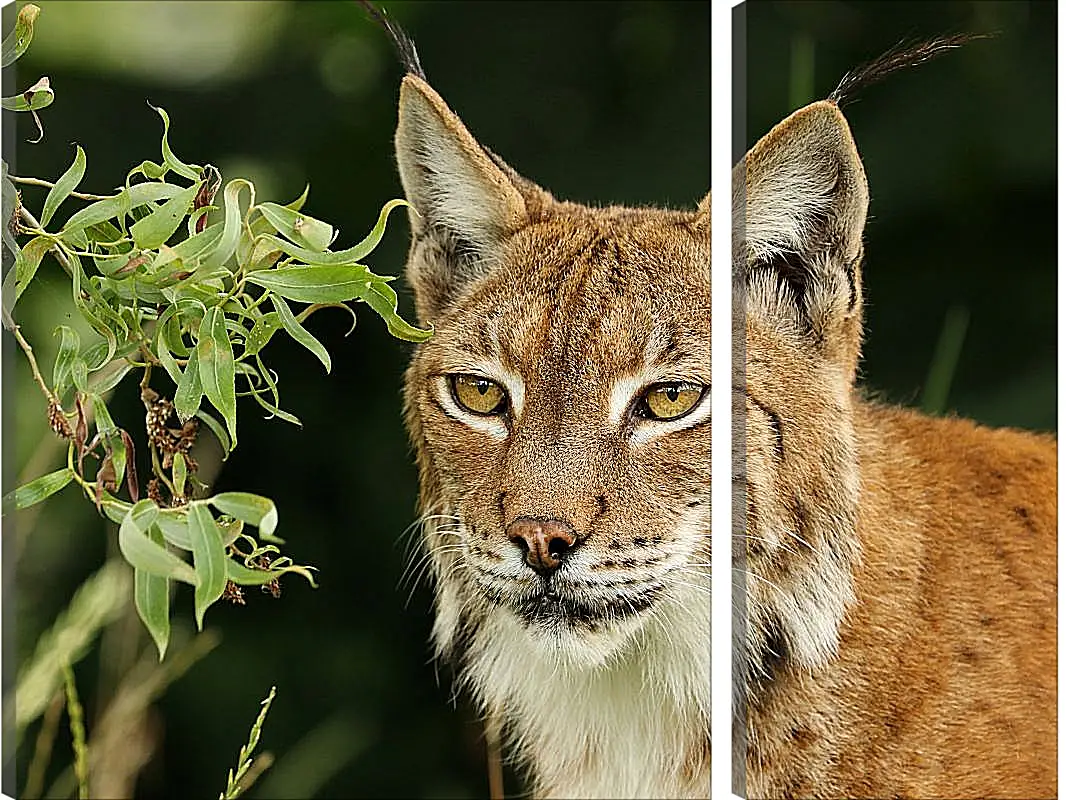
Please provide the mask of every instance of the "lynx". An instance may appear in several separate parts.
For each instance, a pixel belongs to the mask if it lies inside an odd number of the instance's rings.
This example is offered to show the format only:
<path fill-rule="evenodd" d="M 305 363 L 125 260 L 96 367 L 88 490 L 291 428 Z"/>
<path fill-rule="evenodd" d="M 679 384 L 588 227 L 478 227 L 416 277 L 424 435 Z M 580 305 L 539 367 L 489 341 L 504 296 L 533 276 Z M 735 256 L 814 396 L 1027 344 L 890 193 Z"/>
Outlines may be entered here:
<path fill-rule="evenodd" d="M 1047 798 L 1056 793 L 1056 442 L 1051 436 L 986 428 L 958 418 L 934 418 L 871 401 L 855 383 L 861 336 L 863 298 L 860 266 L 868 195 L 865 173 L 840 105 L 850 86 L 929 56 L 944 42 L 891 54 L 846 81 L 830 98 L 799 109 L 764 136 L 733 171 L 734 209 L 743 210 L 733 262 L 735 290 L 744 296 L 743 373 L 734 384 L 734 404 L 744 408 L 746 524 L 737 567 L 747 573 L 743 693 L 734 709 L 734 739 L 745 769 L 747 796 L 762 798 Z"/>
<path fill-rule="evenodd" d="M 412 240 L 406 272 L 420 322 L 435 332 L 414 354 L 405 381 L 406 420 L 419 466 L 424 539 L 436 583 L 434 647 L 453 664 L 485 716 L 503 719 L 512 750 L 527 767 L 536 795 L 567 798 L 708 797 L 710 789 L 709 589 L 710 413 L 710 195 L 690 210 L 585 206 L 557 200 L 479 143 L 426 80 L 410 40 L 394 25 L 390 28 L 408 70 L 400 90 L 395 156 L 411 214 Z"/>

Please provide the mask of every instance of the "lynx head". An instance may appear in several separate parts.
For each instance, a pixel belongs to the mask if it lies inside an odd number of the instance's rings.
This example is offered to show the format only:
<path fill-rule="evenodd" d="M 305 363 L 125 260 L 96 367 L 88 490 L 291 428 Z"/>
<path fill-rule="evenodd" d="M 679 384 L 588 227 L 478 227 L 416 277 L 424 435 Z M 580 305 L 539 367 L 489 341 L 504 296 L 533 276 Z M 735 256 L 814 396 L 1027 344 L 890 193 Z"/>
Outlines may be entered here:
<path fill-rule="evenodd" d="M 435 641 L 441 653 L 461 656 L 480 637 L 515 642 L 514 649 L 580 667 L 606 663 L 638 634 L 662 622 L 666 608 L 687 602 L 706 605 L 709 581 L 710 196 L 690 212 L 587 206 L 558 201 L 478 143 L 436 92 L 418 74 L 408 74 L 402 83 L 396 144 L 398 165 L 411 212 L 413 237 L 407 270 L 421 324 L 434 326 L 434 337 L 418 347 L 405 379 L 406 420 L 419 461 L 425 544 L 437 579 Z"/>
<path fill-rule="evenodd" d="M 745 371 L 733 380 L 736 405 L 744 392 L 746 449 L 746 535 L 734 548 L 734 560 L 746 574 L 747 674 L 750 680 L 766 676 L 775 658 L 788 658 L 804 668 L 820 665 L 836 651 L 838 626 L 852 595 L 852 567 L 858 556 L 854 533 L 859 485 L 859 477 L 851 414 L 852 392 L 861 339 L 862 303 L 860 264 L 868 198 L 865 174 L 847 124 L 836 103 L 822 100 L 797 111 L 776 126 L 753 147 L 733 171 L 734 242 L 733 257 L 734 292 L 743 302 L 744 337 L 734 336 L 735 347 L 744 346 L 745 354 L 735 353 L 734 363 L 744 363 Z"/>

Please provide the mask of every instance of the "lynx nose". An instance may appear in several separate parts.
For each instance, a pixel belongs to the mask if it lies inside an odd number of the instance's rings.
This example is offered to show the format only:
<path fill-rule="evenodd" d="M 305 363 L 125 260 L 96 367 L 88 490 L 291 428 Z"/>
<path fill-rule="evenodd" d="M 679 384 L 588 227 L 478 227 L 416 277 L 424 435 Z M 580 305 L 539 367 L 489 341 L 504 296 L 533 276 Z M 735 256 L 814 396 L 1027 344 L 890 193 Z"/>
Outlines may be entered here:
<path fill-rule="evenodd" d="M 539 573 L 546 574 L 558 568 L 562 562 L 563 557 L 573 548 L 577 541 L 577 537 L 570 525 L 563 521 L 555 519 L 541 519 L 529 517 L 519 517 L 508 526 L 506 533 L 508 538 L 524 551 L 526 564 Z"/>

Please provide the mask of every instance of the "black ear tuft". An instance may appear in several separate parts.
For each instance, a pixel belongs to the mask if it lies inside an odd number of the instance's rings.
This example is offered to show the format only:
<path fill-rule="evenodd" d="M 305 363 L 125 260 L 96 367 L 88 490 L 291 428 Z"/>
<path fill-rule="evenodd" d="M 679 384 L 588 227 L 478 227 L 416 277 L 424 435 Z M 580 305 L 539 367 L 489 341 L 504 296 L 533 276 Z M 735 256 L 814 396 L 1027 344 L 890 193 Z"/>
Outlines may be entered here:
<path fill-rule="evenodd" d="M 367 0 L 358 0 L 371 17 L 385 29 L 392 40 L 399 58 L 407 73 L 415 75 L 423 80 L 427 79 L 420 62 L 414 42 L 402 28 L 399 24 L 391 20 L 384 11 Z"/>
<path fill-rule="evenodd" d="M 955 34 L 924 41 L 910 41 L 904 40 L 871 62 L 848 72 L 842 79 L 827 99 L 838 106 L 842 106 L 855 99 L 857 92 L 866 87 L 901 69 L 918 65 L 976 39 L 990 38 L 995 34 Z"/>

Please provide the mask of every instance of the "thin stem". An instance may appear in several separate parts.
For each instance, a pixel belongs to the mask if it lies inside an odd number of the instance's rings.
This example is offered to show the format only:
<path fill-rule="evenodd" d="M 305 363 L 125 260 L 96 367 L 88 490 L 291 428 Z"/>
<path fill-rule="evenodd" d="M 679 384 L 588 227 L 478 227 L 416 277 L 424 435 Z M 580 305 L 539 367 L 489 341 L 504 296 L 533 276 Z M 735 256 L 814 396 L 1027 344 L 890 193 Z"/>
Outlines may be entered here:
<path fill-rule="evenodd" d="M 60 243 L 56 240 L 51 249 L 56 258 L 67 273 L 73 275 L 74 270 L 71 262 Z M 54 235 L 45 233 L 40 223 L 29 210 L 20 205 L 19 211 L 23 222 L 36 231 L 39 231 L 50 238 L 55 239 Z"/>
<path fill-rule="evenodd" d="M 3 315 L 3 323 L 12 333 L 25 354 L 30 366 L 33 377 L 49 403 L 56 402 L 54 395 L 47 385 L 41 373 L 31 346 L 21 333 L 20 328 L 4 310 Z"/>
<path fill-rule="evenodd" d="M 81 486 L 85 492 L 88 498 L 94 502 L 96 497 L 95 490 L 96 483 L 86 481 L 82 475 L 74 468 L 74 461 L 75 443 L 71 442 L 68 448 L 67 466 L 73 477 L 73 480 Z"/>
<path fill-rule="evenodd" d="M 97 258 L 105 254 L 98 252 L 86 251 L 73 249 L 69 251 L 78 256 L 86 258 Z M 127 255 L 131 258 L 135 257 L 138 254 L 135 252 L 128 252 L 130 253 L 112 254 L 115 255 Z M 103 246 L 110 246 L 114 243 L 99 243 Z M 123 240 L 119 240 L 120 244 Z"/>
<path fill-rule="evenodd" d="M 11 175 L 9 173 L 8 178 L 14 182 L 29 185 L 39 186 L 49 188 L 53 188 L 55 184 L 45 180 L 36 178 L 28 178 Z M 73 191 L 70 195 L 79 199 L 90 200 L 101 200 L 112 199 L 111 196 L 98 195 Z"/>

